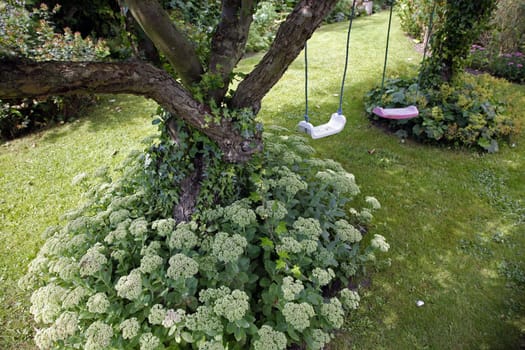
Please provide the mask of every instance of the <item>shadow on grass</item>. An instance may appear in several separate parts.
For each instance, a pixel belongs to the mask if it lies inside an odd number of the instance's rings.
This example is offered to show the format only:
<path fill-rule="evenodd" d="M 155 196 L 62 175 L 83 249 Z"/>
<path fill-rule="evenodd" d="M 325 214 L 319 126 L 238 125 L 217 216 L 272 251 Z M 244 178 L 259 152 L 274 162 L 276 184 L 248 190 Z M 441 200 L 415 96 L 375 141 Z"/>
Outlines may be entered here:
<path fill-rule="evenodd" d="M 122 128 L 124 124 L 131 123 L 135 123 L 148 122 L 148 120 L 155 111 L 156 106 L 154 102 L 139 96 L 127 95 L 97 95 L 97 102 L 86 111 L 82 111 L 83 116 L 70 123 L 58 126 L 46 131 L 43 136 L 43 140 L 49 142 L 56 142 L 64 137 L 68 137 L 68 134 L 82 127 L 87 126 L 88 133 L 96 133 L 102 130 Z M 84 116 L 89 115 L 89 118 Z"/>

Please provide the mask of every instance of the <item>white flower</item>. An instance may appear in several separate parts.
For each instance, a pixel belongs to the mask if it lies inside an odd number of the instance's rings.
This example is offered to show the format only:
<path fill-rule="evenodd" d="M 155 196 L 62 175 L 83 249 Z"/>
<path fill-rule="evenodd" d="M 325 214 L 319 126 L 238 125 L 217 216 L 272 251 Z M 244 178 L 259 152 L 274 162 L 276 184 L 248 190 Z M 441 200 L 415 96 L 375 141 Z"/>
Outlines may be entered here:
<path fill-rule="evenodd" d="M 193 276 L 198 273 L 198 263 L 193 259 L 183 254 L 180 253 L 173 256 L 169 259 L 169 264 L 170 266 L 167 271 L 167 276 L 173 279 L 176 279 L 180 277 L 188 278 Z"/>
<path fill-rule="evenodd" d="M 153 334 L 149 332 L 141 335 L 139 340 L 140 346 L 140 350 L 153 350 L 159 347 L 160 343 L 160 339 L 153 335 Z"/>
<path fill-rule="evenodd" d="M 151 273 L 155 271 L 160 268 L 163 264 L 163 258 L 157 255 L 151 254 L 152 255 L 149 254 L 142 257 L 139 269 L 141 272 L 146 274 Z"/>
<path fill-rule="evenodd" d="M 138 333 L 140 329 L 140 325 L 136 318 L 134 316 L 133 318 L 127 319 L 122 322 L 119 326 L 119 328 L 122 332 L 122 335 L 123 339 L 131 339 L 138 335 Z"/>
<path fill-rule="evenodd" d="M 220 319 L 215 313 L 211 307 L 207 306 L 199 306 L 196 312 L 187 316 L 186 321 L 186 327 L 191 331 L 200 331 L 204 332 L 208 334 L 219 334 L 223 332 L 223 327 L 222 323 Z"/>
<path fill-rule="evenodd" d="M 108 348 L 111 343 L 111 339 L 113 336 L 113 330 L 111 326 L 101 321 L 95 321 L 89 326 L 85 332 L 86 339 L 85 350 L 96 350 Z"/>
<path fill-rule="evenodd" d="M 374 197 L 370 196 L 366 196 L 365 199 L 366 203 L 368 203 L 372 208 L 376 210 L 381 208 L 381 205 L 379 201 Z"/>
<path fill-rule="evenodd" d="M 141 237 L 145 235 L 148 231 L 148 222 L 144 219 L 146 218 L 140 217 L 142 218 L 138 218 L 133 221 L 132 222 L 129 228 L 129 232 L 134 236 L 137 237 Z"/>
<path fill-rule="evenodd" d="M 310 304 L 304 302 L 299 304 L 290 302 L 285 304 L 282 313 L 287 323 L 294 328 L 299 331 L 303 331 L 310 326 L 310 318 L 314 316 L 315 312 L 313 308 Z"/>
<path fill-rule="evenodd" d="M 57 338 L 63 340 L 73 335 L 77 332 L 78 328 L 78 314 L 76 313 L 67 311 L 63 313 L 59 316 L 55 322 L 55 326 L 54 326 Z"/>
<path fill-rule="evenodd" d="M 78 306 L 82 299 L 89 295 L 91 293 L 86 288 L 79 286 L 74 289 L 68 292 L 63 299 L 62 303 L 62 307 L 65 309 L 72 308 Z"/>
<path fill-rule="evenodd" d="M 388 252 L 390 246 L 386 241 L 385 237 L 381 235 L 375 234 L 373 239 L 371 241 L 371 246 L 375 249 L 377 249 L 381 251 L 382 252 Z"/>
<path fill-rule="evenodd" d="M 285 300 L 290 301 L 294 301 L 297 296 L 300 293 L 304 290 L 304 287 L 301 280 L 294 281 L 293 277 L 287 276 L 283 278 L 283 282 L 281 287 L 284 297 Z"/>
<path fill-rule="evenodd" d="M 276 248 L 276 252 L 278 253 L 282 252 L 293 253 L 297 254 L 302 252 L 303 247 L 302 246 L 297 240 L 292 237 L 286 236 L 281 239 L 281 244 L 277 245 Z"/>
<path fill-rule="evenodd" d="M 185 249 L 191 249 L 196 246 L 199 242 L 197 235 L 193 231 L 190 224 L 186 223 L 182 223 L 177 226 L 177 228 L 171 233 L 168 244 L 171 249 L 175 248 L 180 250 Z"/>
<path fill-rule="evenodd" d="M 54 327 L 50 327 L 50 328 L 41 329 L 37 329 L 34 339 L 36 344 L 39 349 L 45 350 L 50 349 L 53 347 L 53 343 L 58 340 L 57 334 L 55 329 Z"/>
<path fill-rule="evenodd" d="M 233 203 L 229 206 L 224 208 L 224 216 L 233 223 L 237 224 L 239 227 L 243 228 L 248 226 L 256 221 L 256 215 L 253 210 L 246 207 L 246 202 L 241 200 Z"/>
<path fill-rule="evenodd" d="M 86 304 L 89 312 L 94 313 L 105 313 L 109 307 L 110 306 L 110 302 L 107 297 L 105 293 L 101 292 L 95 294 L 88 299 L 87 304 Z"/>
<path fill-rule="evenodd" d="M 336 297 L 331 298 L 329 303 L 325 303 L 321 305 L 320 312 L 323 317 L 327 320 L 329 324 L 336 329 L 338 329 L 342 327 L 344 320 L 344 311 L 340 301 Z"/>
<path fill-rule="evenodd" d="M 104 254 L 100 252 L 101 247 L 98 243 L 96 245 L 87 250 L 87 252 L 82 257 L 79 262 L 80 272 L 80 276 L 91 276 L 102 269 L 105 264 L 107 263 L 107 259 Z"/>
<path fill-rule="evenodd" d="M 139 270 L 132 270 L 129 275 L 123 276 L 119 279 L 115 287 L 118 296 L 131 300 L 134 300 L 138 298 L 142 292 L 142 277 Z"/>
<path fill-rule="evenodd" d="M 31 296 L 31 304 L 30 311 L 34 316 L 36 322 L 43 323 L 52 323 L 61 311 L 62 300 L 67 293 L 66 289 L 55 284 L 50 283 L 36 290 Z"/>
<path fill-rule="evenodd" d="M 360 297 L 358 293 L 348 289 L 346 288 L 340 291 L 340 299 L 344 307 L 351 310 L 356 309 L 359 307 Z"/>
<path fill-rule="evenodd" d="M 335 229 L 337 236 L 341 241 L 349 243 L 355 243 L 361 241 L 362 237 L 361 233 L 355 227 L 350 224 L 345 220 L 338 220 L 335 224 Z"/>
<path fill-rule="evenodd" d="M 331 280 L 335 277 L 335 275 L 334 271 L 330 268 L 326 269 L 316 268 L 312 271 L 312 279 L 317 282 L 319 286 L 325 286 L 329 284 Z"/>
<path fill-rule="evenodd" d="M 313 341 L 311 345 L 311 349 L 314 350 L 322 350 L 326 344 L 328 344 L 331 340 L 331 338 L 329 334 L 325 332 L 320 329 L 314 329 L 312 332 L 312 337 Z"/>
<path fill-rule="evenodd" d="M 166 317 L 166 311 L 162 305 L 160 304 L 156 304 L 151 307 L 148 317 L 148 320 L 150 324 L 155 325 L 161 325 Z"/>
<path fill-rule="evenodd" d="M 304 236 L 309 239 L 313 240 L 317 240 L 322 232 L 320 224 L 318 220 L 311 218 L 306 218 L 300 217 L 294 222 L 293 227 L 297 233 Z"/>
<path fill-rule="evenodd" d="M 165 319 L 163 320 L 162 325 L 166 328 L 170 328 L 174 326 L 176 324 L 182 322 L 183 318 L 185 315 L 185 310 L 181 309 L 179 309 L 176 311 L 172 309 L 168 309 L 166 313 Z"/>
<path fill-rule="evenodd" d="M 247 294 L 243 291 L 238 290 L 234 290 L 231 294 L 226 295 L 216 301 L 213 309 L 216 314 L 224 317 L 230 321 L 230 322 L 234 322 L 243 318 L 249 309 L 249 298 Z"/>
<path fill-rule="evenodd" d="M 157 220 L 152 223 L 152 229 L 158 230 L 157 231 L 157 232 L 161 237 L 165 237 L 170 234 L 173 230 L 175 226 L 175 220 L 171 218 L 167 219 L 163 219 Z"/>
<path fill-rule="evenodd" d="M 287 342 L 286 335 L 281 332 L 273 330 L 269 325 L 263 325 L 258 332 L 259 339 L 253 342 L 253 350 L 282 350 L 286 349 Z"/>
<path fill-rule="evenodd" d="M 256 207 L 256 213 L 264 220 L 270 219 L 271 220 L 278 221 L 284 219 L 288 213 L 286 208 L 284 204 L 277 200 L 269 200 L 262 206 Z"/>
<path fill-rule="evenodd" d="M 220 261 L 227 263 L 236 261 L 243 253 L 248 243 L 245 238 L 238 234 L 228 235 L 228 233 L 222 232 L 218 232 L 215 236 L 212 246 L 212 254 Z"/>
<path fill-rule="evenodd" d="M 327 170 L 318 172 L 315 176 L 326 185 L 331 187 L 336 193 L 341 194 L 357 195 L 360 191 L 358 187 L 355 182 L 355 178 L 352 174 L 344 172 L 336 172 L 332 170 L 328 169 Z"/>
<path fill-rule="evenodd" d="M 130 213 L 128 210 L 124 209 L 120 209 L 120 210 L 113 211 L 109 216 L 109 220 L 111 225 L 114 226 L 119 224 L 119 223 L 124 221 L 130 217 Z"/>

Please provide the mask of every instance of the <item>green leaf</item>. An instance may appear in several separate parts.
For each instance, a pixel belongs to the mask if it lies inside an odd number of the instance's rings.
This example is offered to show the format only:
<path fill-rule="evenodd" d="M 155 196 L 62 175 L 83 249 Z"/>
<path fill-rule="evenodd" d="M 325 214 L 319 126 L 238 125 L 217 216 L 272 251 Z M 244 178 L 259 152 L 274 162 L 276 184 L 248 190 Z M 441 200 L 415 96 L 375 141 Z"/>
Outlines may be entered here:
<path fill-rule="evenodd" d="M 285 233 L 288 232 L 285 222 L 281 221 L 276 228 L 275 231 L 276 234 L 280 235 Z"/>
<path fill-rule="evenodd" d="M 181 335 L 182 339 L 188 343 L 192 343 L 193 341 L 193 336 L 188 332 L 182 332 Z"/>

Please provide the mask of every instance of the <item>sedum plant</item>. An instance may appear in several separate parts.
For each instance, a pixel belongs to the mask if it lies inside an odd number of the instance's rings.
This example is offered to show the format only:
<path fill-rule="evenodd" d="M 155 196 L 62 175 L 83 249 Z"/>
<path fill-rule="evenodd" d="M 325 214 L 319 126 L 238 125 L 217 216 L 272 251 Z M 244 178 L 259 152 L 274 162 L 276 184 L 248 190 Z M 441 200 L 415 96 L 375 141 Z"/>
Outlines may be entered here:
<path fill-rule="evenodd" d="M 375 198 L 362 196 L 353 176 L 334 161 L 312 158 L 313 151 L 302 137 L 266 134 L 265 153 L 242 167 L 209 160 L 208 178 L 203 181 L 203 204 L 213 191 L 228 195 L 218 205 L 200 205 L 190 221 L 177 222 L 170 217 L 165 198 L 177 198 L 176 189 L 171 189 L 172 180 L 186 167 L 182 160 L 177 167 L 165 167 L 166 155 L 175 156 L 184 143 L 167 145 L 166 140 L 132 156 L 126 161 L 126 170 L 119 180 L 111 181 L 104 171 L 96 174 L 105 180 L 93 186 L 88 202 L 77 210 L 66 214 L 65 225 L 47 229 L 45 243 L 20 282 L 21 287 L 32 290 L 31 311 L 38 325 L 35 341 L 39 348 L 128 349 L 285 349 L 295 344 L 310 349 L 322 349 L 343 325 L 345 315 L 359 306 L 359 292 L 346 288 L 349 280 L 375 259 L 375 252 L 387 252 L 390 246 L 380 234 L 364 240 L 372 213 L 381 206 Z M 234 177 L 241 172 L 248 172 L 250 181 L 238 185 L 237 191 L 221 187 L 220 177 Z"/>

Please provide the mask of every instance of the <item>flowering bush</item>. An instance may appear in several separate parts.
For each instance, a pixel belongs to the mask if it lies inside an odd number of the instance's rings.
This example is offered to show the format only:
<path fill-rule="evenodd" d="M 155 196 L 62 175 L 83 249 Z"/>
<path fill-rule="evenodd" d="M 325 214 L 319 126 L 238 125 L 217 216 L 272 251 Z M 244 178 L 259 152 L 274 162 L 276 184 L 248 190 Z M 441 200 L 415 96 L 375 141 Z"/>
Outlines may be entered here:
<path fill-rule="evenodd" d="M 505 104 L 495 99 L 492 87 L 480 79 L 466 75 L 460 80 L 451 84 L 444 83 L 435 89 L 417 90 L 417 83 L 412 80 L 395 79 L 387 81 L 383 90 L 376 88 L 368 93 L 365 100 L 365 105 L 370 119 L 386 125 L 402 137 L 412 137 L 418 140 L 468 146 L 482 149 L 489 152 L 497 152 L 499 148 L 498 141 L 507 139 L 512 135 L 519 132 L 519 124 L 505 113 Z M 419 117 L 406 120 L 396 120 L 382 119 L 372 114 L 372 109 L 376 106 L 380 106 L 392 108 L 409 106 L 416 105 L 419 110 Z"/>
<path fill-rule="evenodd" d="M 31 310 L 39 327 L 35 339 L 38 348 L 131 349 L 283 349 L 296 343 L 311 349 L 322 349 L 330 340 L 334 331 L 342 327 L 345 315 L 359 306 L 359 293 L 344 287 L 363 266 L 374 259 L 373 251 L 386 252 L 389 247 L 381 235 L 366 239 L 366 224 L 380 204 L 374 197 L 362 198 L 354 177 L 332 160 L 311 159 L 312 152 L 302 137 L 267 134 L 265 154 L 236 170 L 248 173 L 249 180 L 235 196 L 222 205 L 200 207 L 190 222 L 178 222 L 166 216 L 165 203 L 149 184 L 158 182 L 158 171 L 166 170 L 157 153 L 165 144 L 152 147 L 147 153 L 136 153 L 127 160 L 127 169 L 120 180 L 98 184 L 92 190 L 90 200 L 78 210 L 67 214 L 67 222 L 61 227 L 52 227 L 46 231 L 47 240 L 19 283 L 21 287 L 33 290 Z M 173 167 L 164 187 L 172 186 L 172 177 L 182 170 Z M 171 143 L 167 152 L 175 153 L 180 146 Z M 219 181 L 225 174 L 218 172 L 217 178 L 205 181 Z M 364 208 L 356 207 L 356 203 L 364 203 Z"/>
<path fill-rule="evenodd" d="M 523 84 L 525 81 L 525 55 L 521 52 L 517 52 L 494 55 L 490 51 L 479 45 L 473 45 L 470 51 L 470 55 L 468 61 L 468 67 L 482 71 L 486 71 L 495 76 L 504 78 L 510 81 Z"/>

